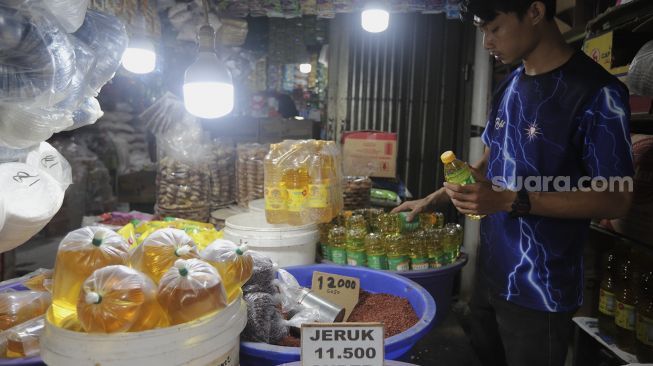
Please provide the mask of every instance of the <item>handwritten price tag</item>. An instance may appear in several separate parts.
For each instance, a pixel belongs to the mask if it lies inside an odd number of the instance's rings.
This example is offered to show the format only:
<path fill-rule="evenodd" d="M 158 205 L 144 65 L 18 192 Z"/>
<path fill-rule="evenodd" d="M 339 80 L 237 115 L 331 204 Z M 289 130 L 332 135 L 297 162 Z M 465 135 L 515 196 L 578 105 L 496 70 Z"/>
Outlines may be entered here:
<path fill-rule="evenodd" d="M 305 323 L 301 329 L 301 358 L 302 366 L 384 366 L 384 329 L 381 323 Z"/>
<path fill-rule="evenodd" d="M 312 291 L 322 297 L 344 308 L 346 310 L 344 320 L 345 322 L 358 302 L 360 291 L 360 281 L 358 278 L 322 272 L 314 271 L 312 279 Z"/>

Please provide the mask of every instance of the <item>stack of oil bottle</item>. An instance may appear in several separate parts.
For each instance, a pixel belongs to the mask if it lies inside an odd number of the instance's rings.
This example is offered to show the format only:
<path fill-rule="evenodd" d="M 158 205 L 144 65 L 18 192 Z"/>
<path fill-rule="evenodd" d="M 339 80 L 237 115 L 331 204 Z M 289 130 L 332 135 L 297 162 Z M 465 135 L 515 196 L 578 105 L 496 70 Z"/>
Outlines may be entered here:
<path fill-rule="evenodd" d="M 438 268 L 453 263 L 459 258 L 463 237 L 463 231 L 460 225 L 452 223 L 445 224 L 444 216 L 440 213 L 423 213 L 411 222 L 406 221 L 407 214 L 386 213 L 378 209 L 361 209 L 363 210 L 344 211 L 335 218 L 332 223 L 320 225 L 320 246 L 323 259 L 340 265 L 362 266 L 382 270 L 402 271 Z"/>
<path fill-rule="evenodd" d="M 638 251 L 618 246 L 616 248 L 608 251 L 603 258 L 603 274 L 600 286 L 598 313 L 599 329 L 602 334 L 613 339 L 618 347 L 626 352 L 635 353 L 640 363 L 653 363 L 653 262 L 650 257 Z"/>
<path fill-rule="evenodd" d="M 308 140 L 287 140 L 277 144 L 272 144 L 264 162 L 264 187 L 265 211 L 267 222 L 271 224 L 279 224 L 302 225 L 314 223 L 328 223 L 343 209 L 341 163 L 339 150 L 334 141 Z"/>

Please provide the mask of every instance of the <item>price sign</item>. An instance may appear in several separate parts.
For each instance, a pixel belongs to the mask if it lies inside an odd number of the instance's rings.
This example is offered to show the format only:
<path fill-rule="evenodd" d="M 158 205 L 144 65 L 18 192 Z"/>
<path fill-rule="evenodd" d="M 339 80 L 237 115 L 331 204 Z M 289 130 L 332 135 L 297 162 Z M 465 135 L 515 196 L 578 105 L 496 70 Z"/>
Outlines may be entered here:
<path fill-rule="evenodd" d="M 345 312 L 344 322 L 345 322 L 358 302 L 360 291 L 360 281 L 358 278 L 327 273 L 323 272 L 315 271 L 312 278 L 312 291 L 325 299 L 344 308 Z"/>
<path fill-rule="evenodd" d="M 301 329 L 301 360 L 302 366 L 384 366 L 384 329 L 382 323 L 305 323 Z"/>

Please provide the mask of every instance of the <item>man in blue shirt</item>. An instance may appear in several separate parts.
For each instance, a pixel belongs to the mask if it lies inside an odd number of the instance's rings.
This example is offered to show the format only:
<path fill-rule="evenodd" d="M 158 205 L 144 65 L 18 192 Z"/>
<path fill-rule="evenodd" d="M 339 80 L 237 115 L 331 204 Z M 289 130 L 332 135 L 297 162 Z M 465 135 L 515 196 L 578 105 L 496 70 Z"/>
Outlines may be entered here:
<path fill-rule="evenodd" d="M 471 342 L 484 365 L 532 366 L 537 365 L 564 365 L 573 314 L 582 303 L 583 287 L 582 246 L 587 236 L 591 218 L 615 218 L 626 214 L 632 199 L 632 181 L 627 181 L 633 174 L 629 128 L 629 95 L 625 86 L 584 54 L 569 47 L 555 24 L 555 0 L 464 0 L 461 12 L 483 31 L 485 48 L 499 61 L 508 64 L 521 60 L 522 64 L 496 89 L 483 138 L 486 147 L 483 159 L 472 167 L 478 183 L 465 186 L 449 184 L 423 199 L 404 203 L 394 211 L 411 210 L 410 219 L 430 205 L 440 205 L 450 201 L 463 214 L 487 215 L 481 222 L 480 264 L 474 293 L 470 306 L 472 314 Z"/>

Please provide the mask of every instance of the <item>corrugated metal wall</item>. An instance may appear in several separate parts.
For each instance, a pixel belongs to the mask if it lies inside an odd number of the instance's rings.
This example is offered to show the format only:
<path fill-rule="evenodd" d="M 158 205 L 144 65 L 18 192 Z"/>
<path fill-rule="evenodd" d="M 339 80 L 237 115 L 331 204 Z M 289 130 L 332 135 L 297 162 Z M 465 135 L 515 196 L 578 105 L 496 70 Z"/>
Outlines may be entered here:
<path fill-rule="evenodd" d="M 444 15 L 392 14 L 390 28 L 382 34 L 370 34 L 361 29 L 359 15 L 349 14 L 338 18 L 331 24 L 330 47 L 329 121 L 331 132 L 339 138 L 341 131 L 370 130 L 397 132 L 399 141 L 398 174 L 415 197 L 422 197 L 434 191 L 443 180 L 439 156 L 441 151 L 451 149 L 463 155 L 468 144 L 471 94 L 471 66 L 473 62 L 474 28 L 455 20 L 446 20 Z"/>

